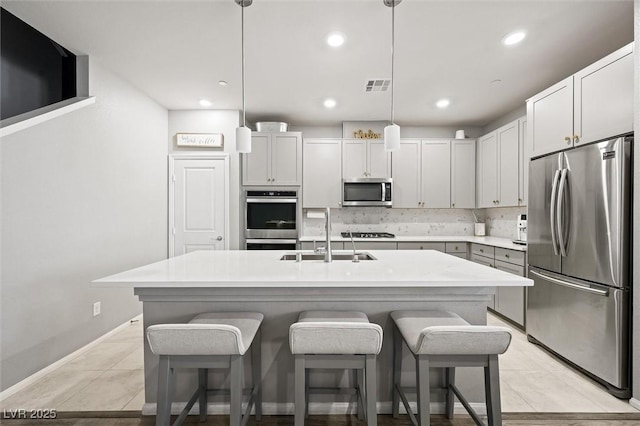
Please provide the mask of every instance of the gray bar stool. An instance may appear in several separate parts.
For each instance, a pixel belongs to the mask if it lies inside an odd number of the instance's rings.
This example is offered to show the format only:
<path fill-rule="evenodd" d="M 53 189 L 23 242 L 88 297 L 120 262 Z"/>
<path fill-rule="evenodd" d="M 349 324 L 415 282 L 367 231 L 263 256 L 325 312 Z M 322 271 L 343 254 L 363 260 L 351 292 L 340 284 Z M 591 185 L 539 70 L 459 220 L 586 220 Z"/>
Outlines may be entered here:
<path fill-rule="evenodd" d="M 170 424 L 171 406 L 175 385 L 175 368 L 198 368 L 199 386 L 174 424 L 180 426 L 197 399 L 199 400 L 200 420 L 205 421 L 207 412 L 208 368 L 230 368 L 230 426 L 245 425 L 254 405 L 256 420 L 260 420 L 262 411 L 261 378 L 261 350 L 260 327 L 264 314 L 252 312 L 225 312 L 223 313 L 204 313 L 196 316 L 188 324 L 159 324 L 148 327 L 146 332 L 151 351 L 160 357 L 159 368 L 156 426 L 166 426 Z M 251 346 L 251 353 L 253 384 L 250 392 L 246 410 L 242 414 L 243 376 L 243 367 L 244 355 Z"/>
<path fill-rule="evenodd" d="M 335 369 L 356 369 L 357 381 L 355 388 L 358 401 L 358 417 L 366 419 L 369 426 L 377 426 L 376 398 L 376 356 L 381 350 L 383 334 L 381 326 L 369 322 L 367 315 L 361 312 L 343 311 L 305 311 L 300 314 L 297 322 L 291 325 L 289 335 L 290 348 L 295 357 L 295 413 L 294 420 L 295 426 L 303 426 L 305 416 L 308 411 L 308 393 L 313 390 L 308 383 L 308 369 L 316 368 Z M 362 371 L 364 371 L 364 382 L 365 392 L 362 392 Z M 363 408 L 366 404 L 366 417 Z"/>
<path fill-rule="evenodd" d="M 399 412 L 399 399 L 401 399 L 413 423 L 420 426 L 429 426 L 430 406 L 429 368 L 446 368 L 445 382 L 447 395 L 446 400 L 447 417 L 451 419 L 453 415 L 454 394 L 461 402 L 477 425 L 483 425 L 482 421 L 455 385 L 455 367 L 484 366 L 485 389 L 488 424 L 492 426 L 502 425 L 498 360 L 498 355 L 506 352 L 511 340 L 511 332 L 509 328 L 496 326 L 477 326 L 471 325 L 455 313 L 433 310 L 431 311 L 398 311 L 390 313 L 394 323 L 393 378 L 393 417 L 397 417 Z M 416 361 L 418 420 L 410 408 L 400 380 L 403 342 L 408 346 Z"/>

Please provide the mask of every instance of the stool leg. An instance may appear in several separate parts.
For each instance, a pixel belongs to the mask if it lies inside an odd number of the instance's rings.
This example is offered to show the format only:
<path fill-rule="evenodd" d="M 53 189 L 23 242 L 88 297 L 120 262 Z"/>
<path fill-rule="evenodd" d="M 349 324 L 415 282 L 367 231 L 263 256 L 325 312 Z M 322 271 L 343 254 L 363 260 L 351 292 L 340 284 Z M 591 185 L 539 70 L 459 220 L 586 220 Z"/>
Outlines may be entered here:
<path fill-rule="evenodd" d="M 366 355 L 365 362 L 365 387 L 366 385 L 365 398 L 367 407 L 366 412 L 366 418 L 368 426 L 377 426 L 377 402 L 376 385 L 377 387 L 376 378 L 376 355 Z"/>
<path fill-rule="evenodd" d="M 418 426 L 429 426 L 430 418 L 430 395 L 429 372 L 429 361 L 427 356 L 423 355 L 418 355 L 416 358 L 417 387 L 418 411 Z"/>
<path fill-rule="evenodd" d="M 262 380 L 261 357 L 261 332 L 259 328 L 254 339 L 251 350 L 252 362 L 252 376 L 253 386 L 256 391 L 255 398 L 255 420 L 260 422 L 262 414 Z"/>
<path fill-rule="evenodd" d="M 363 369 L 354 369 L 353 371 L 355 375 L 356 381 L 355 385 L 356 391 L 357 416 L 358 420 L 364 420 L 365 418 L 364 408 L 365 402 L 365 398 L 363 392 L 364 385 L 363 374 L 364 373 Z"/>
<path fill-rule="evenodd" d="M 230 426 L 240 426 L 242 418 L 242 382 L 243 358 L 239 355 L 232 355 L 230 359 Z"/>
<path fill-rule="evenodd" d="M 399 415 L 399 406 L 400 402 L 399 393 L 397 388 L 401 386 L 401 375 L 402 353 L 402 338 L 398 329 L 394 321 L 393 334 L 393 378 L 392 387 L 393 385 L 392 394 L 392 412 L 393 418 L 397 418 Z"/>
<path fill-rule="evenodd" d="M 446 368 L 446 377 L 445 379 L 447 396 L 446 394 L 446 413 L 448 419 L 453 419 L 454 405 L 454 394 L 450 386 L 455 384 L 455 367 Z"/>
<path fill-rule="evenodd" d="M 498 361 L 498 355 L 489 355 L 488 360 L 488 364 L 485 368 L 485 388 L 487 411 L 488 426 L 502 426 L 500 392 L 499 368 Z"/>
<path fill-rule="evenodd" d="M 199 387 L 200 391 L 199 400 L 199 405 L 200 421 L 202 422 L 206 421 L 207 413 L 207 399 L 208 377 L 208 369 L 201 368 L 198 369 L 199 379 Z"/>
<path fill-rule="evenodd" d="M 295 407 L 294 416 L 294 426 L 304 426 L 305 410 L 305 367 L 305 360 L 304 355 L 296 354 L 295 357 L 294 377 L 295 381 L 294 392 L 294 403 Z"/>
<path fill-rule="evenodd" d="M 157 399 L 156 426 L 170 426 L 171 406 L 175 381 L 175 374 L 173 368 L 171 368 L 169 356 L 165 355 L 160 355 L 158 370 L 159 374 L 158 378 Z"/>

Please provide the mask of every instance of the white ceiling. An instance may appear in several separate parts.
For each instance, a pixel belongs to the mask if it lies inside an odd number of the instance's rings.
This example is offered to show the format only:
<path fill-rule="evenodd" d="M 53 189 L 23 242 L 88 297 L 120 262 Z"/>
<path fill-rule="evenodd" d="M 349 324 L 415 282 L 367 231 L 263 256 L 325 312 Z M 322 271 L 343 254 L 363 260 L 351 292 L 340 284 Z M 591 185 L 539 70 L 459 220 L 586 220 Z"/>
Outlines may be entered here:
<path fill-rule="evenodd" d="M 467 125 L 481 126 L 523 105 L 525 99 L 633 40 L 633 2 L 629 0 L 466 1 L 404 0 L 396 9 L 395 121 L 401 125 Z M 391 10 L 380 0 L 256 0 L 245 11 L 246 100 L 248 120 L 286 121 L 298 125 L 335 125 L 347 120 L 388 120 L 390 113 L 390 92 L 366 94 L 363 89 L 368 78 L 390 78 Z M 199 109 L 198 100 L 204 97 L 213 101 L 213 109 L 241 109 L 240 72 L 240 8 L 233 0 L 43 1 L 3 1 L 3 7 L 74 52 L 91 55 L 170 110 Z M 517 47 L 502 46 L 502 36 L 518 28 L 527 31 L 527 38 Z M 326 34 L 337 29 L 348 37 L 344 46 L 337 49 L 325 45 Z M 446 111 L 435 108 L 435 100 L 447 96 L 452 102 Z M 321 104 L 327 96 L 339 102 L 334 110 L 326 110 Z M 222 88 L 217 81 L 225 80 L 230 84 Z M 502 84 L 490 84 L 498 78 Z"/>

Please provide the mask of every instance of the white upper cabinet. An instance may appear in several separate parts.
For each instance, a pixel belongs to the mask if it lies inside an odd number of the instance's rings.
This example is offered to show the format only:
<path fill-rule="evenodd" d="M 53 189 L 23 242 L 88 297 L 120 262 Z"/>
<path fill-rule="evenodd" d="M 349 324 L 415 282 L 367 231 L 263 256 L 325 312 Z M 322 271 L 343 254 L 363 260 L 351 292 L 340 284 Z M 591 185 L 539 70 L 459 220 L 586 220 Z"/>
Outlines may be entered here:
<path fill-rule="evenodd" d="M 451 208 L 451 160 L 450 158 L 451 144 L 450 140 L 423 140 L 421 154 L 421 172 L 422 207 L 429 208 Z"/>
<path fill-rule="evenodd" d="M 326 207 L 337 208 L 341 207 L 342 193 L 341 168 L 342 158 L 342 139 L 305 139 L 303 153 L 303 170 L 302 203 L 303 208 L 322 208 Z"/>
<path fill-rule="evenodd" d="M 421 140 L 401 140 L 400 149 L 394 152 L 392 156 L 393 184 L 393 208 L 417 208 L 422 207 L 421 180 Z"/>
<path fill-rule="evenodd" d="M 253 132 L 252 137 L 252 153 L 243 154 L 243 185 L 300 185 L 302 176 L 302 135 L 298 132 L 270 133 L 263 132 Z"/>
<path fill-rule="evenodd" d="M 519 192 L 519 197 L 518 201 L 519 205 L 523 206 L 527 205 L 528 199 L 529 166 L 530 156 L 530 146 L 527 139 L 527 119 L 522 117 L 519 121 Z"/>
<path fill-rule="evenodd" d="M 520 137 L 519 120 L 516 120 L 480 138 L 478 142 L 478 208 L 515 206 L 522 205 L 519 201 L 520 181 L 519 171 L 520 167 L 519 153 Z"/>
<path fill-rule="evenodd" d="M 472 139 L 466 139 L 462 140 L 451 140 L 451 208 L 475 208 L 476 204 L 476 192 L 475 188 L 476 174 L 476 141 Z"/>
<path fill-rule="evenodd" d="M 527 100 L 528 140 L 531 147 L 531 158 L 605 138 L 633 131 L 633 42 Z"/>
<path fill-rule="evenodd" d="M 634 91 L 633 82 L 633 44 L 630 44 L 579 72 L 574 75 L 574 132 L 576 136 L 575 144 L 586 143 L 629 132 L 633 130 L 633 95 Z"/>
<path fill-rule="evenodd" d="M 342 177 L 346 179 L 351 178 L 387 178 L 391 176 L 391 157 L 390 153 L 384 150 L 384 142 L 380 140 L 350 139 L 344 139 L 342 147 L 343 151 L 343 156 Z"/>
<path fill-rule="evenodd" d="M 392 158 L 393 182 L 393 208 L 452 208 L 451 194 L 452 180 L 456 180 L 456 177 L 452 177 L 451 140 L 443 140 L 435 139 L 423 140 L 403 139 L 399 150 L 393 153 Z M 471 188 L 467 186 L 460 191 L 461 195 L 465 191 L 474 191 L 474 178 L 471 177 Z M 460 165 L 470 160 L 461 154 Z M 460 182 L 468 181 L 468 176 L 460 178 Z M 469 173 L 468 169 L 465 173 Z"/>

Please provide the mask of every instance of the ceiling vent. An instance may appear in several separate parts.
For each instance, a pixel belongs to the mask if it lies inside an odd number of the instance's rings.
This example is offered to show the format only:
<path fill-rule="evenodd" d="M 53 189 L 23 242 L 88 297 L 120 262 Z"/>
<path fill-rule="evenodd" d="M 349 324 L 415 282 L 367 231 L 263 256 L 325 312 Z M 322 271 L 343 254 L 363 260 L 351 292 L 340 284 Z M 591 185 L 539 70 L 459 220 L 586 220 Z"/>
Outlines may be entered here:
<path fill-rule="evenodd" d="M 390 79 L 370 79 L 366 81 L 365 92 L 383 92 L 387 91 L 390 85 L 391 81 Z"/>

